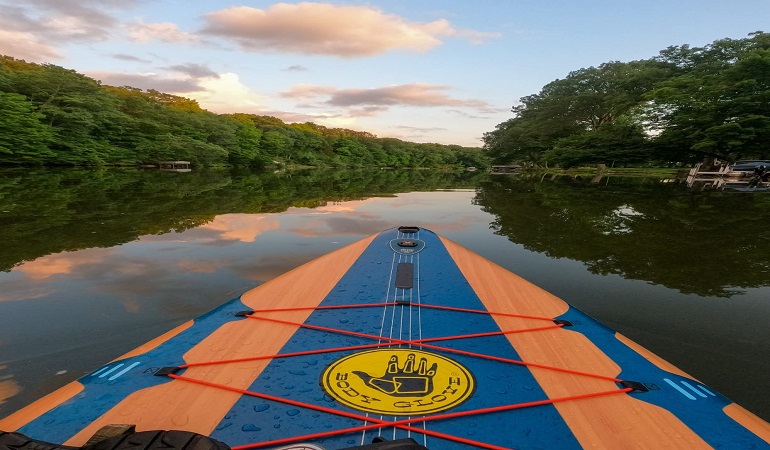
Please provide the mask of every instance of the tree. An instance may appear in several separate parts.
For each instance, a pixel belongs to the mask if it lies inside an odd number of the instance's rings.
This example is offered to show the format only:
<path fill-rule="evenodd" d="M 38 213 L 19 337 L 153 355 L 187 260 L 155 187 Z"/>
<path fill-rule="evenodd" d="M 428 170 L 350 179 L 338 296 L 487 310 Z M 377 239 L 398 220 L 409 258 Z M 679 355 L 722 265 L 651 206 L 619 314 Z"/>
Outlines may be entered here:
<path fill-rule="evenodd" d="M 263 133 L 260 143 L 261 148 L 263 148 L 268 155 L 275 157 L 281 157 L 287 160 L 291 158 L 291 149 L 294 141 L 288 135 L 276 130 L 271 130 Z"/>
<path fill-rule="evenodd" d="M 106 139 L 93 135 L 113 121 L 112 114 L 117 111 L 117 103 L 114 97 L 110 95 L 94 80 L 71 70 L 52 65 L 43 65 L 42 70 L 17 72 L 13 78 L 13 87 L 15 91 L 25 96 L 45 118 L 45 123 L 54 129 L 57 138 L 49 146 L 57 155 L 58 162 L 71 164 L 86 163 L 103 163 L 111 145 Z"/>
<path fill-rule="evenodd" d="M 182 159 L 201 165 L 243 165 L 260 167 L 276 163 L 317 166 L 348 165 L 359 167 L 378 165 L 441 165 L 456 159 L 449 147 L 436 144 L 421 146 L 393 139 L 393 152 L 388 152 L 374 135 L 367 132 L 327 127 L 313 123 L 287 124 L 278 118 L 244 113 L 218 115 L 202 109 L 195 100 L 150 89 L 146 91 L 130 86 L 103 86 L 98 81 L 59 66 L 33 64 L 0 55 L 0 93 L 6 93 L 0 102 L 4 114 L 1 163 L 93 165 L 127 165 L 153 163 L 163 160 Z"/>
<path fill-rule="evenodd" d="M 592 140 L 574 137 L 594 132 L 624 116 L 626 121 L 636 120 L 632 113 L 644 100 L 644 95 L 650 88 L 671 74 L 669 68 L 662 62 L 650 60 L 628 62 L 612 62 L 571 72 L 566 77 L 547 84 L 539 93 L 522 98 L 520 104 L 512 109 L 516 117 L 496 126 L 496 130 L 484 135 L 485 150 L 499 163 L 517 162 L 539 164 L 545 161 L 543 157 L 548 150 L 555 148 L 562 139 L 571 138 L 573 146 L 581 140 L 585 143 Z M 558 154 L 562 154 L 566 147 L 562 147 Z"/>
<path fill-rule="evenodd" d="M 0 120 L 0 164 L 18 164 L 31 163 L 38 164 L 46 162 L 54 155 L 47 146 L 53 140 L 53 130 L 39 121 L 45 116 L 35 111 L 34 106 L 21 95 L 0 92 L 0 111 L 2 111 L 2 120 Z"/>
<path fill-rule="evenodd" d="M 645 151 L 649 146 L 645 135 L 641 127 L 632 123 L 615 123 L 606 124 L 593 131 L 588 131 L 559 140 L 555 147 L 544 154 L 545 159 L 562 167 L 571 167 L 589 164 L 629 164 L 645 162 L 655 158 Z"/>
<path fill-rule="evenodd" d="M 236 136 L 238 140 L 238 145 L 236 149 L 230 152 L 229 157 L 232 164 L 236 166 L 253 166 L 260 167 L 265 165 L 269 162 L 260 151 L 260 143 L 262 131 L 258 129 L 250 122 L 243 123 L 239 121 Z"/>
<path fill-rule="evenodd" d="M 678 66 L 688 69 L 680 75 L 661 83 L 647 94 L 649 101 L 648 116 L 661 135 L 656 140 L 659 145 L 672 153 L 686 151 L 694 158 L 706 156 L 729 160 L 757 157 L 766 157 L 769 151 L 766 144 L 770 135 L 770 67 L 770 34 L 757 32 L 749 38 L 738 40 L 726 39 L 715 42 L 702 48 L 668 49 L 664 58 L 675 60 Z"/>

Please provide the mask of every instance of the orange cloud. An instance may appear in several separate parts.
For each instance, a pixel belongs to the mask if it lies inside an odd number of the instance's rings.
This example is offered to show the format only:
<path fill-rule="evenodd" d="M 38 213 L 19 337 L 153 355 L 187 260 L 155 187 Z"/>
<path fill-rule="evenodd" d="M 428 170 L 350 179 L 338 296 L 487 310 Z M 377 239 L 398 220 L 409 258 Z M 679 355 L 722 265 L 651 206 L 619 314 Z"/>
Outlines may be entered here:
<path fill-rule="evenodd" d="M 43 63 L 53 59 L 61 59 L 62 57 L 54 48 L 41 42 L 38 36 L 32 33 L 19 31 L 10 31 L 0 29 L 0 54 L 8 55 L 31 62 Z"/>
<path fill-rule="evenodd" d="M 11 289 L 0 295 L 0 302 L 5 302 L 27 300 L 46 297 L 55 292 L 55 290 L 41 287 L 31 287 L 26 285 L 19 289 Z"/>
<path fill-rule="evenodd" d="M 108 249 L 88 249 L 75 252 L 64 252 L 39 258 L 35 260 L 23 263 L 14 269 L 23 273 L 28 277 L 34 280 L 44 280 L 59 274 L 67 274 L 71 273 L 76 269 L 83 266 L 99 264 L 114 252 Z"/>
<path fill-rule="evenodd" d="M 176 24 L 166 22 L 146 24 L 141 22 L 137 22 L 132 24 L 128 25 L 128 34 L 131 39 L 138 42 L 160 41 L 167 42 L 182 42 L 193 43 L 201 40 L 193 34 L 181 31 Z"/>
<path fill-rule="evenodd" d="M 218 216 L 212 221 L 198 228 L 219 232 L 219 238 L 226 240 L 234 240 L 244 242 L 252 242 L 261 234 L 266 231 L 280 229 L 280 222 L 267 216 L 257 216 L 249 214 L 227 214 Z"/>
<path fill-rule="evenodd" d="M 244 50 L 259 51 L 290 52 L 306 54 L 320 54 L 351 58 L 371 56 L 394 50 L 425 52 L 441 44 L 439 37 L 455 37 L 464 38 L 476 43 L 497 35 L 456 29 L 445 19 L 427 23 L 410 22 L 398 16 L 386 13 L 368 6 L 343 6 L 326 3 L 303 2 L 295 4 L 277 3 L 263 10 L 244 6 L 234 7 L 208 14 L 204 18 L 208 23 L 203 33 L 234 39 Z"/>
<path fill-rule="evenodd" d="M 0 405 L 4 404 L 7 400 L 21 392 L 21 386 L 13 379 L 13 375 L 2 375 L 0 378 Z M 6 370 L 8 366 L 0 365 L 0 370 Z"/>

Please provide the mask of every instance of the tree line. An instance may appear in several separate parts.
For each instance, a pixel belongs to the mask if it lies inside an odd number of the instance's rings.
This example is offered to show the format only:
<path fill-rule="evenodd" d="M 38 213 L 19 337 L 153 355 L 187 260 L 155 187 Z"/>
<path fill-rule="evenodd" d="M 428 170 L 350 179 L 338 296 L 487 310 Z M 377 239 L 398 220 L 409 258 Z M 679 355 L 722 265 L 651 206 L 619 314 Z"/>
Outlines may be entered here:
<path fill-rule="evenodd" d="M 480 148 L 430 143 L 414 143 L 392 138 L 378 138 L 370 133 L 339 128 L 329 128 L 309 122 L 288 124 L 275 117 L 251 114 L 215 114 L 201 108 L 195 100 L 152 90 L 143 90 L 128 86 L 108 86 L 75 71 L 51 64 L 36 64 L 0 55 L 0 165 L 138 165 L 170 160 L 184 160 L 200 166 L 242 166 L 263 167 L 279 165 L 330 167 L 399 167 L 486 166 L 489 161 Z"/>
<path fill-rule="evenodd" d="M 236 213 L 259 214 L 283 212 L 292 207 L 315 208 L 333 202 L 357 200 L 380 196 L 391 197 L 400 192 L 475 188 L 482 172 L 421 170 L 329 169 L 281 171 L 256 171 L 245 168 L 234 168 L 227 170 L 195 170 L 187 174 L 130 168 L 86 167 L 11 167 L 2 169 L 0 186 L 0 241 L 3 245 L 0 255 L 0 271 L 7 271 L 19 264 L 48 254 L 97 247 L 110 247 L 135 240 L 141 236 L 185 231 L 208 223 L 218 215 Z"/>
<path fill-rule="evenodd" d="M 739 159 L 770 159 L 770 33 L 755 32 L 742 39 L 721 39 L 703 47 L 670 46 L 651 59 L 627 62 L 608 62 L 596 67 L 583 68 L 545 85 L 539 93 L 524 97 L 511 109 L 515 116 L 484 135 L 484 149 L 498 163 L 516 162 L 530 165 L 571 167 L 591 164 L 624 165 L 660 165 L 687 164 L 708 158 L 732 161 Z"/>

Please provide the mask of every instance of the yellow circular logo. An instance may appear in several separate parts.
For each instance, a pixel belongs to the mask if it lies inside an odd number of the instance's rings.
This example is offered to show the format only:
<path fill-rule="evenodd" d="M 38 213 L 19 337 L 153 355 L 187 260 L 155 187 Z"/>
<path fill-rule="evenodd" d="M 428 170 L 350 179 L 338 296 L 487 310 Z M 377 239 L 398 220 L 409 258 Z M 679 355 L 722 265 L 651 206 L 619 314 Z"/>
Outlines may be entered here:
<path fill-rule="evenodd" d="M 444 356 L 415 349 L 403 348 L 373 350 L 357 353 L 339 359 L 326 368 L 321 377 L 321 384 L 328 394 L 341 403 L 358 410 L 386 415 L 401 416 L 419 415 L 443 411 L 461 404 L 471 396 L 475 388 L 475 381 L 470 371 L 459 363 Z"/>

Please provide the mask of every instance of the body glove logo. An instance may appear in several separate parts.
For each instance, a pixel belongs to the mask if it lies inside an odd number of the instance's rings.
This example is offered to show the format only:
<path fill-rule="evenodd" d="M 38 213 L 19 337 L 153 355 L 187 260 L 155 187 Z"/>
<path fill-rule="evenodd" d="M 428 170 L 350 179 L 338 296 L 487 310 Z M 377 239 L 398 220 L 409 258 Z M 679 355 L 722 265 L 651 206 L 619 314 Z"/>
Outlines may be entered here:
<path fill-rule="evenodd" d="M 470 371 L 459 363 L 444 356 L 415 349 L 385 349 L 362 352 L 347 356 L 336 361 L 326 368 L 321 377 L 321 383 L 326 392 L 336 400 L 357 410 L 396 416 L 404 416 L 425 414 L 443 411 L 458 405 L 469 398 L 475 387 L 475 381 Z"/>

